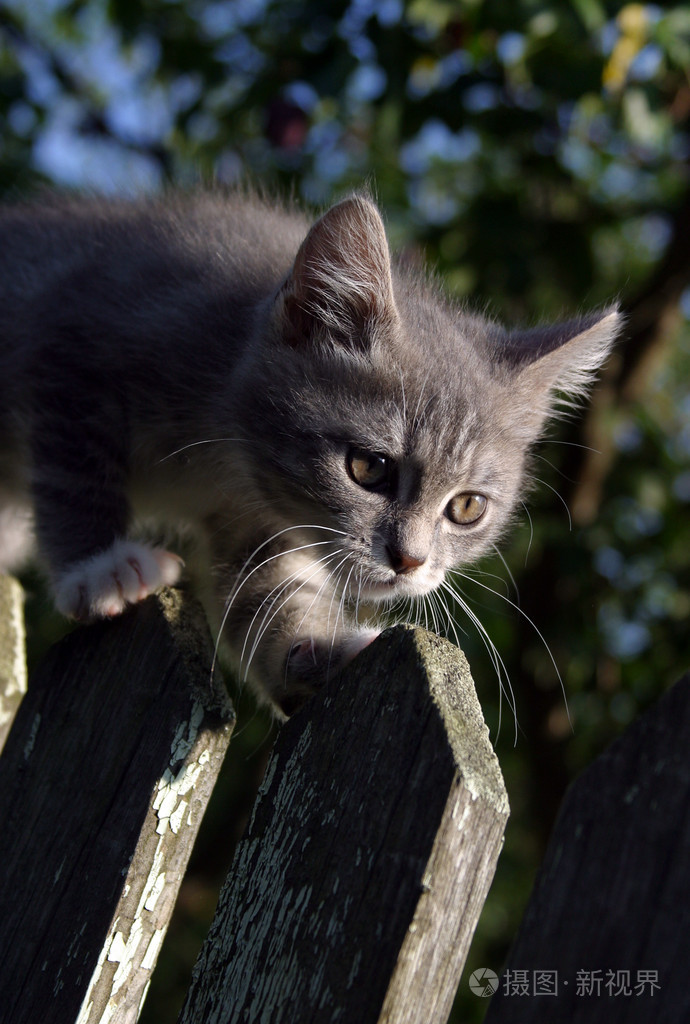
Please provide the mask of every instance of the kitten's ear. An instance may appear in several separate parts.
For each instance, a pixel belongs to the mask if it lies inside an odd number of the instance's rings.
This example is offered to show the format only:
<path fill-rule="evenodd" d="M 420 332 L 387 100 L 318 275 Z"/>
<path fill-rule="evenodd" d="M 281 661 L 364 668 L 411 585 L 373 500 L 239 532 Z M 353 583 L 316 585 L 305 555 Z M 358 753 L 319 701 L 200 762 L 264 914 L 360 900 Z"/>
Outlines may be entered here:
<path fill-rule="evenodd" d="M 558 405 L 572 406 L 585 396 L 597 373 L 610 351 L 624 320 L 615 306 L 584 317 L 551 326 L 509 333 L 499 349 L 499 363 L 509 367 L 515 387 L 525 409 L 526 425 L 537 431 Z"/>
<path fill-rule="evenodd" d="M 312 227 L 298 252 L 291 272 L 279 296 L 282 333 L 286 341 L 297 347 L 309 342 L 324 332 L 338 343 L 351 348 L 367 348 L 378 329 L 389 327 L 398 319 L 393 296 L 389 250 L 383 222 L 375 205 L 363 195 L 355 194 L 334 206 Z"/>

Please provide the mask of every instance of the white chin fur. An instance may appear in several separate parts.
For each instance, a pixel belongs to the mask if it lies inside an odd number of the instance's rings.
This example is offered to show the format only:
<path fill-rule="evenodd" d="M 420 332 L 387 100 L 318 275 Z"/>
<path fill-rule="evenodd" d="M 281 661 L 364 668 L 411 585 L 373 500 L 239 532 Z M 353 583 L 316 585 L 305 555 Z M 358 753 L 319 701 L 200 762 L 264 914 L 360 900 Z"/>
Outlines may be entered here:
<path fill-rule="evenodd" d="M 374 582 L 362 587 L 360 596 L 363 601 L 379 602 L 404 597 L 420 597 L 434 589 L 433 585 L 420 583 L 411 576 L 393 576 L 390 581 L 378 583 Z"/>

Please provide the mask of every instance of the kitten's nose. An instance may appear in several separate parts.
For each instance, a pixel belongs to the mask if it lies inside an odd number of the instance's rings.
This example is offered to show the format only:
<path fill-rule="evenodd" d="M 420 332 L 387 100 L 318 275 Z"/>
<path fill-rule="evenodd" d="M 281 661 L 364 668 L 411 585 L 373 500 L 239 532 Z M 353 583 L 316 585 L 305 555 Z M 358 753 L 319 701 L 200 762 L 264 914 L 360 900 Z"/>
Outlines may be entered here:
<path fill-rule="evenodd" d="M 387 552 L 391 566 L 395 571 L 397 575 L 409 573 L 414 569 L 424 564 L 426 556 L 419 558 L 404 552 L 400 552 L 388 546 L 386 547 Z"/>

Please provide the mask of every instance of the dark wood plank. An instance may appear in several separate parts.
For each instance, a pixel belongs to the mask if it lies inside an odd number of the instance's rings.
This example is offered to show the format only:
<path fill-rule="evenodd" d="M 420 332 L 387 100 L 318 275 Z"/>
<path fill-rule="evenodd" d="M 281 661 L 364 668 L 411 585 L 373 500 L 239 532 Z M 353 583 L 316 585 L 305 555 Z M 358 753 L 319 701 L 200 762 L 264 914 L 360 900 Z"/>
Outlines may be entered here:
<path fill-rule="evenodd" d="M 77 630 L 54 647 L 31 681 L 0 760 L 0 1014 L 4 1024 L 69 1024 L 101 1021 L 134 1022 L 167 925 L 188 856 L 229 739 L 234 717 L 223 690 L 211 683 L 210 638 L 201 611 L 177 591 L 165 591 L 115 620 Z"/>
<path fill-rule="evenodd" d="M 520 1024 L 547 1020 L 587 1024 L 684 1022 L 690 1019 L 690 989 L 688 983 L 690 916 L 690 676 L 685 676 L 579 777 L 568 791 L 503 979 L 489 1009 L 485 1024 Z M 535 977 L 534 971 L 553 972 L 558 994 L 533 995 L 534 986 L 550 979 Z M 519 981 L 525 980 L 528 995 L 518 995 Z"/>
<path fill-rule="evenodd" d="M 509 806 L 464 656 L 448 642 L 421 631 L 396 626 L 363 652 L 343 675 L 282 728 L 248 830 L 239 847 L 180 1019 L 185 1024 L 268 1020 L 275 1024 L 339 1021 L 344 1024 L 384 1021 L 431 1024 L 446 1021 L 475 925 L 494 871 Z"/>

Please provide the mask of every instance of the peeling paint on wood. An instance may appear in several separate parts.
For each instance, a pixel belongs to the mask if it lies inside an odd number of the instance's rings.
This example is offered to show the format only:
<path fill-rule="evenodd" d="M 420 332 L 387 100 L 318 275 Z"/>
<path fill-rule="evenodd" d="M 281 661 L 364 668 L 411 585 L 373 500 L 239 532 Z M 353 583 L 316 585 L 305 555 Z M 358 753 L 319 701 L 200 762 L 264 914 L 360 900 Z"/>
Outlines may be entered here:
<path fill-rule="evenodd" d="M 224 691 L 211 681 L 212 646 L 199 608 L 176 591 L 166 591 L 116 620 L 76 631 L 55 647 L 37 673 L 20 708 L 0 763 L 0 939 L 0 1001 L 3 1024 L 33 1024 L 38 1020 L 61 1020 L 86 1024 L 135 1024 L 162 941 L 199 823 L 225 753 L 234 719 Z"/>
<path fill-rule="evenodd" d="M 23 604 L 24 598 L 21 586 L 14 578 L 0 574 L 0 752 L 15 715 L 27 688 L 27 680 Z"/>

